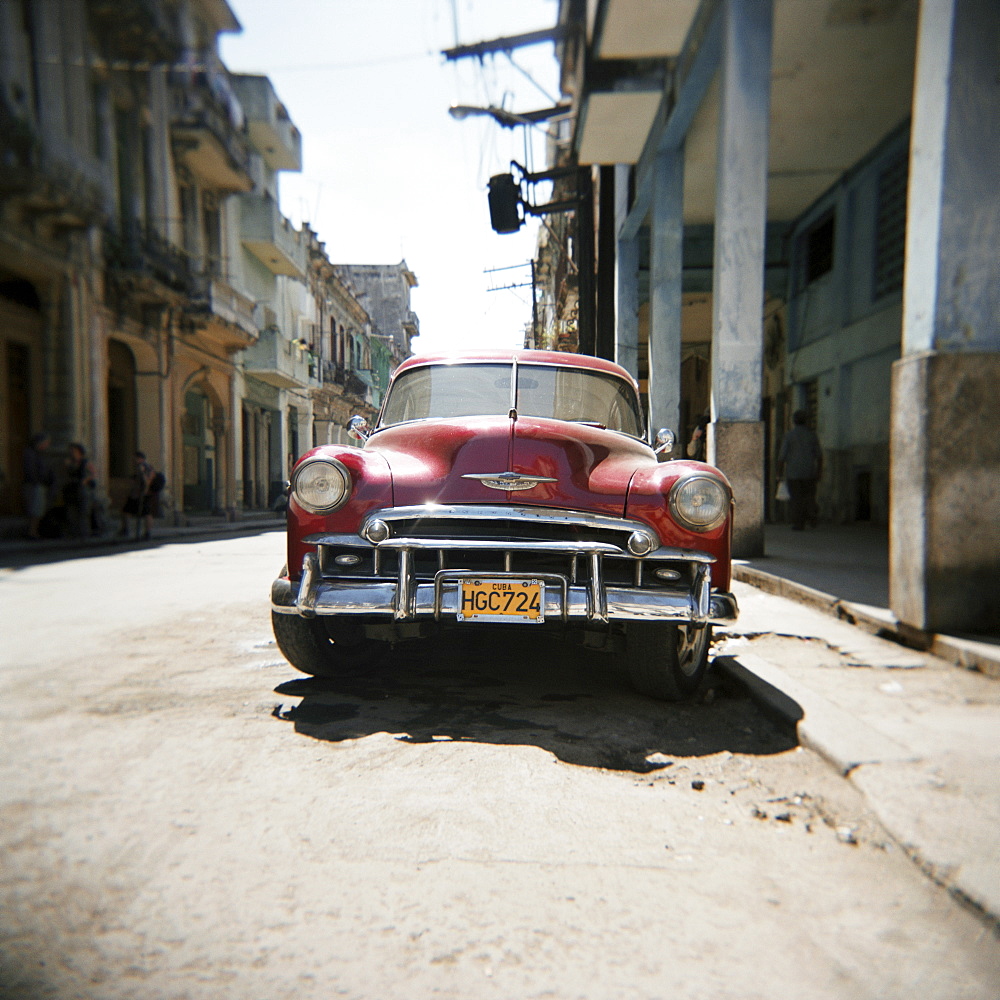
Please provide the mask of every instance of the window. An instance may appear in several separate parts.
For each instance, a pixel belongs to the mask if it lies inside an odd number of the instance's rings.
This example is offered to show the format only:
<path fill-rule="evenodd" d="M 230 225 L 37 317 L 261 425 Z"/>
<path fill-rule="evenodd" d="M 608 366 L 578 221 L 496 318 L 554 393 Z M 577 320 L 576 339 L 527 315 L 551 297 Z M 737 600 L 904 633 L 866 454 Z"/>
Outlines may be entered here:
<path fill-rule="evenodd" d="M 97 80 L 91 82 L 92 120 L 92 150 L 95 157 L 102 162 L 108 162 L 109 156 L 108 139 L 106 128 L 109 102 L 108 87 L 103 81 Z"/>
<path fill-rule="evenodd" d="M 202 203 L 202 211 L 206 256 L 207 272 L 214 277 L 224 277 L 220 210 L 213 192 L 203 192 Z"/>
<path fill-rule="evenodd" d="M 893 159 L 880 173 L 877 183 L 873 286 L 873 301 L 902 289 L 904 269 L 908 161 L 906 155 L 902 154 Z"/>
<path fill-rule="evenodd" d="M 196 189 L 192 186 L 183 183 L 179 188 L 184 247 L 185 251 L 192 260 L 197 258 L 198 254 L 199 241 L 197 229 L 197 209 L 198 201 Z"/>
<path fill-rule="evenodd" d="M 834 261 L 835 217 L 832 210 L 809 228 L 803 238 L 805 283 L 807 286 L 832 270 Z"/>

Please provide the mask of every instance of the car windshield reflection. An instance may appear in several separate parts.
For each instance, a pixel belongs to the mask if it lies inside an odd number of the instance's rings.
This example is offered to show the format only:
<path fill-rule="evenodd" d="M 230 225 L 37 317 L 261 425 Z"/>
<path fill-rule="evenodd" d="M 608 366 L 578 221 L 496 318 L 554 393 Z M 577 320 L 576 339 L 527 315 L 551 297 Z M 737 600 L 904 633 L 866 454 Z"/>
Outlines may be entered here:
<path fill-rule="evenodd" d="M 642 426 L 633 389 L 623 379 L 603 373 L 569 367 L 519 364 L 516 369 L 517 385 L 515 404 L 518 415 L 560 419 L 614 430 L 636 437 L 642 437 Z M 381 422 L 382 427 L 419 419 L 443 419 L 506 414 L 510 411 L 512 366 L 504 364 L 451 364 L 420 367 L 404 373 L 394 383 L 387 400 Z"/>

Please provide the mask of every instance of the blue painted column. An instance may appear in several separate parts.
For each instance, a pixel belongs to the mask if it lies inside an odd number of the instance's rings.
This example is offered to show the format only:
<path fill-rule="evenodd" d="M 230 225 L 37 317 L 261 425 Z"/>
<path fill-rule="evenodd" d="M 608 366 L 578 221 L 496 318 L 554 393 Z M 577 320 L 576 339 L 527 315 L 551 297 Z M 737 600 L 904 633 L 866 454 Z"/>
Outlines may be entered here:
<path fill-rule="evenodd" d="M 649 347 L 649 415 L 650 429 L 654 434 L 661 426 L 679 432 L 680 391 L 683 222 L 683 170 L 684 146 L 660 152 L 655 162 L 651 205 L 650 324 Z"/>
<path fill-rule="evenodd" d="M 620 234 L 628 212 L 628 188 L 629 166 L 620 164 L 616 168 L 615 191 L 616 195 L 615 216 L 615 232 L 617 237 L 616 270 L 616 297 L 615 360 L 638 379 L 639 321 L 638 317 L 639 305 L 638 273 L 639 269 L 639 244 L 636 238 L 622 238 Z"/>
<path fill-rule="evenodd" d="M 764 553 L 764 433 L 761 419 L 765 237 L 772 30 L 772 3 L 768 0 L 723 0 L 714 256 L 712 371 L 712 420 L 708 442 L 708 459 L 719 466 L 733 485 L 736 507 L 733 544 L 735 556 L 747 557 Z"/>
<path fill-rule="evenodd" d="M 913 107 L 904 289 L 902 356 L 893 369 L 890 513 L 890 605 L 900 621 L 919 630 L 984 632 L 1000 628 L 1000 418 L 1000 198 L 997 184 L 1000 173 L 1000 89 L 997 79 L 997 40 L 1000 36 L 1000 5 L 979 0 L 922 0 Z"/>

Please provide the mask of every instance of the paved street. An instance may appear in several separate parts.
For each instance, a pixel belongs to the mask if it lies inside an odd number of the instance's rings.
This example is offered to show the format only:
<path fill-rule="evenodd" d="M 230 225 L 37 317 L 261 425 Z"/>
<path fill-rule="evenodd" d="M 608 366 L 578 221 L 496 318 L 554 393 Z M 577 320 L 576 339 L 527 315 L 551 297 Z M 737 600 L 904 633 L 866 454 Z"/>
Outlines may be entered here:
<path fill-rule="evenodd" d="M 698 705 L 665 706 L 633 694 L 599 655 L 539 642 L 534 635 L 481 633 L 398 648 L 383 669 L 322 682 L 296 674 L 278 654 L 270 636 L 268 587 L 283 558 L 282 533 L 172 544 L 0 572 L 0 997 L 27 998 L 529 998 L 995 998 L 1000 984 L 1000 944 L 988 925 L 923 875 L 881 827 L 855 787 L 721 677 Z M 755 641 L 791 672 L 805 670 L 817 644 L 762 636 L 773 599 L 759 595 L 747 620 Z"/>

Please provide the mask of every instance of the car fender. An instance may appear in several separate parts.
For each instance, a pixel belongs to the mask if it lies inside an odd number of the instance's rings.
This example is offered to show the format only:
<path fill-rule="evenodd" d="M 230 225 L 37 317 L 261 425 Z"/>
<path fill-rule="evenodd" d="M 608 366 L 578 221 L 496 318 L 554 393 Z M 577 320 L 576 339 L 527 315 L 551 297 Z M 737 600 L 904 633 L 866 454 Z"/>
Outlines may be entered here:
<path fill-rule="evenodd" d="M 290 495 L 287 514 L 288 566 L 290 578 L 299 577 L 305 553 L 316 551 L 316 546 L 302 541 L 303 537 L 318 533 L 356 533 L 364 517 L 371 511 L 393 506 L 393 489 L 391 468 L 385 458 L 376 452 L 348 445 L 327 445 L 312 449 L 300 458 L 295 467 L 314 458 L 329 458 L 338 461 L 347 469 L 352 481 L 351 494 L 345 503 L 335 511 L 325 514 L 313 513 L 306 510 L 297 503 L 293 490 Z"/>
<path fill-rule="evenodd" d="M 626 517 L 645 522 L 657 532 L 662 545 L 703 551 L 717 557 L 712 569 L 712 585 L 721 590 L 729 590 L 732 571 L 730 567 L 733 507 L 731 502 L 729 515 L 720 526 L 705 532 L 693 531 L 676 522 L 670 512 L 669 495 L 677 480 L 700 473 L 709 474 L 723 482 L 732 497 L 732 488 L 728 480 L 718 469 L 704 463 L 684 460 L 660 463 L 637 469 L 629 484 L 626 506 Z"/>

